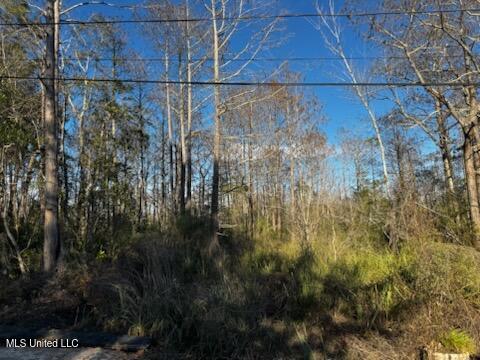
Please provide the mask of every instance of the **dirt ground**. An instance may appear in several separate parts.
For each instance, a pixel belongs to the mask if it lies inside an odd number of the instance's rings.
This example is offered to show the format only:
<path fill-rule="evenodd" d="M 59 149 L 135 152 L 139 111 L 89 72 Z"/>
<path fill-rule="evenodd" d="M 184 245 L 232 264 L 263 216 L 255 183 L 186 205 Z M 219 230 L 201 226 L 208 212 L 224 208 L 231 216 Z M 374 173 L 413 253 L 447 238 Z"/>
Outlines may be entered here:
<path fill-rule="evenodd" d="M 131 354 L 98 348 L 80 348 L 74 349 L 46 348 L 0 348 L 0 360 L 131 360 L 141 358 L 136 354 Z"/>

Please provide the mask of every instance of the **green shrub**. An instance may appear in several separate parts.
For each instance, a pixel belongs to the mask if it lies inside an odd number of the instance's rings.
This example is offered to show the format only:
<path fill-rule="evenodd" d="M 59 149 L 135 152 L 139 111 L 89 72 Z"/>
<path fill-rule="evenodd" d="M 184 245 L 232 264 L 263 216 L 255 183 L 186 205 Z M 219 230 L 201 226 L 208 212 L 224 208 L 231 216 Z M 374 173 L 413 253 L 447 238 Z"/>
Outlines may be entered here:
<path fill-rule="evenodd" d="M 419 250 L 418 255 L 415 260 L 415 282 L 414 286 L 418 299 L 422 301 L 426 301 L 447 298 L 450 302 L 459 299 L 465 300 L 470 304 L 480 308 L 480 254 L 469 248 L 461 246 L 441 243 L 432 243 Z"/>
<path fill-rule="evenodd" d="M 466 332 L 461 330 L 454 329 L 442 335 L 440 339 L 440 342 L 445 349 L 445 350 L 460 353 L 465 353 L 474 354 L 476 351 L 476 346 L 473 338 Z"/>
<path fill-rule="evenodd" d="M 364 250 L 360 251 L 351 251 L 332 265 L 329 272 L 325 278 L 326 300 L 328 305 L 338 309 L 364 323 L 371 324 L 377 320 L 381 320 L 395 312 L 409 297 L 409 290 L 402 276 L 408 262 L 407 257 L 398 256 L 388 251 Z"/>

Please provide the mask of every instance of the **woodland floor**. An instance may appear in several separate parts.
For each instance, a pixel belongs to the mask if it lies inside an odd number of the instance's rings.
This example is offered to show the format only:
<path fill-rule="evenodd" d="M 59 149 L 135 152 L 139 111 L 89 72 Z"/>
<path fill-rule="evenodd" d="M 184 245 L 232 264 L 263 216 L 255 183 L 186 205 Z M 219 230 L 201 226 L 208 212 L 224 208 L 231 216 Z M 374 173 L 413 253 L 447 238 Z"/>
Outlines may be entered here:
<path fill-rule="evenodd" d="M 14 292 L 9 303 L 0 308 L 0 324 L 25 329 L 55 329 L 89 331 L 98 331 L 94 324 L 88 323 L 82 323 L 81 307 L 71 295 L 68 290 L 59 288 L 56 284 L 46 281 L 42 277 L 34 278 L 27 281 L 20 281 L 12 287 Z M 87 347 L 74 349 L 16 348 L 0 348 L 0 360 L 123 360 L 144 359 L 148 360 L 195 359 L 195 354 L 183 354 L 166 352 L 157 344 L 152 348 L 134 353 Z M 327 353 L 332 354 L 339 353 L 350 339 L 355 340 L 361 330 L 340 319 L 335 319 L 329 316 L 325 316 L 320 323 L 309 327 L 309 343 L 316 348 L 322 344 L 329 348 Z M 325 353 L 320 354 L 304 348 L 299 341 L 295 330 L 283 321 L 266 319 L 263 325 L 265 332 L 264 336 L 255 340 L 256 346 L 262 349 L 262 357 L 269 352 L 264 341 L 275 338 L 280 343 L 286 344 L 291 351 L 285 358 L 272 355 L 272 359 L 302 359 L 306 353 L 308 358 L 323 359 L 332 359 L 337 357 L 325 357 Z"/>
<path fill-rule="evenodd" d="M 421 346 L 428 345 L 441 334 L 450 329 L 467 329 L 476 343 L 480 337 L 480 314 L 473 300 L 477 299 L 478 254 L 454 245 L 435 244 L 425 249 L 408 268 L 402 267 L 409 275 L 387 272 L 384 277 L 382 269 L 399 268 L 396 260 L 406 258 L 385 253 L 359 253 L 362 262 L 351 264 L 338 260 L 337 266 L 321 279 L 314 278 L 305 256 L 298 256 L 289 263 L 293 273 L 310 275 L 294 282 L 291 275 L 280 273 L 274 268 L 269 273 L 258 270 L 250 278 L 237 267 L 238 273 L 243 276 L 215 286 L 210 285 L 211 279 L 197 275 L 195 283 L 182 280 L 182 291 L 173 292 L 169 297 L 154 297 L 156 307 L 148 319 L 172 319 L 168 326 L 188 334 L 169 347 L 164 336 L 152 337 L 153 346 L 142 353 L 113 352 L 92 346 L 74 350 L 62 349 L 0 349 L 0 360 L 95 359 L 101 360 L 118 359 L 168 360 L 183 359 L 287 359 L 401 360 L 415 359 Z M 144 267 L 151 266 L 151 273 L 158 275 L 159 287 L 143 288 L 142 297 L 135 298 L 134 308 L 150 294 L 162 293 L 166 287 L 159 280 L 182 278 L 173 271 L 186 272 L 179 261 L 187 257 L 177 248 L 169 248 L 162 239 L 140 242 L 130 251 L 130 261 L 119 259 L 118 263 L 98 262 L 86 271 L 72 269 L 56 280 L 37 273 L 14 280 L 0 278 L 0 325 L 19 327 L 23 329 L 56 329 L 79 332 L 101 332 L 151 336 L 148 332 L 140 333 L 108 321 L 119 316 L 118 306 L 111 285 L 127 281 L 122 270 L 143 274 Z M 352 308 L 371 310 L 370 302 L 377 300 L 383 281 L 412 295 L 399 303 L 399 312 L 380 320 L 381 313 L 375 313 L 373 319 L 366 326 L 365 321 L 349 314 Z M 300 284 L 322 285 L 322 296 L 333 299 L 341 305 L 326 307 L 320 303 L 292 302 L 300 296 Z M 415 279 L 414 284 L 407 287 L 400 276 Z M 204 313 L 192 306 L 199 303 L 206 305 Z M 151 259 L 159 259 L 158 264 L 169 267 L 153 266 Z M 266 257 L 272 264 L 281 259 Z M 364 278 L 368 286 L 359 287 Z M 193 327 L 199 340 L 191 335 Z M 356 297 L 340 297 L 345 293 Z M 305 303 L 309 310 L 298 306 Z M 257 263 L 264 261 L 259 254 Z M 283 254 L 277 249 L 277 257 Z"/>
<path fill-rule="evenodd" d="M 18 284 L 17 291 L 22 289 L 11 298 L 11 302 L 0 308 L 0 325 L 13 326 L 22 329 L 76 329 L 82 331 L 97 330 L 93 327 L 77 324 L 78 318 L 82 315 L 78 313 L 78 305 L 68 292 L 53 286 L 47 294 L 40 294 L 40 290 L 46 279 L 35 277 L 29 281 Z M 104 349 L 99 347 L 59 348 L 10 348 L 0 347 L 0 360 L 130 360 L 143 358 L 143 352 L 127 352 Z M 27 292 L 31 296 L 26 296 Z"/>
<path fill-rule="evenodd" d="M 0 348 L 0 359 L 3 360 L 118 360 L 141 359 L 137 354 L 131 354 L 98 348 L 79 348 L 75 349 L 45 348 Z"/>

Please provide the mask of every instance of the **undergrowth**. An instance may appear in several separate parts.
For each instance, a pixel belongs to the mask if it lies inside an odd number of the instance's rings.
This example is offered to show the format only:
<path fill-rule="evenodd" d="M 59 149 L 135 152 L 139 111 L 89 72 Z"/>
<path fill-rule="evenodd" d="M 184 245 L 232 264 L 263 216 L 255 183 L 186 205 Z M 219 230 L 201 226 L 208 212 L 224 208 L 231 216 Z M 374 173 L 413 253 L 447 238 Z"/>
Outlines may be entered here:
<path fill-rule="evenodd" d="M 250 239 L 233 232 L 222 238 L 220 244 L 225 260 L 221 266 L 208 252 L 208 223 L 206 219 L 184 217 L 169 229 L 134 235 L 122 249 L 100 261 L 70 265 L 59 288 L 76 299 L 75 326 L 99 326 L 106 330 L 152 337 L 158 349 L 187 358 L 233 358 L 296 357 L 374 358 L 377 353 L 403 353 L 407 359 L 422 345 L 438 340 L 446 350 L 473 353 L 480 338 L 480 255 L 468 247 L 429 240 L 404 242 L 394 251 L 379 237 L 372 236 L 366 240 L 349 238 L 347 228 L 337 230 L 336 247 L 332 246 L 331 234 L 321 231 L 309 242 L 297 240 L 294 236 L 265 237 L 266 229 Z M 18 298 L 23 296 L 17 289 L 10 288 L 0 293 L 3 297 Z"/>
<path fill-rule="evenodd" d="M 426 241 L 421 244 L 404 244 L 396 253 L 385 246 L 347 246 L 334 257 L 325 255 L 322 237 L 311 243 L 302 243 L 294 239 L 258 240 L 247 246 L 243 244 L 244 251 L 238 259 L 232 259 L 220 272 L 212 260 L 201 251 L 208 239 L 156 234 L 138 241 L 128 251 L 127 266 L 123 263 L 124 282 L 116 286 L 120 311 L 111 317 L 132 334 L 153 336 L 165 348 L 210 357 L 222 356 L 239 357 L 273 351 L 282 354 L 292 352 L 292 344 L 298 344 L 298 352 L 310 348 L 308 330 L 300 337 L 298 330 L 302 325 L 325 322 L 325 316 L 344 320 L 344 325 L 356 330 L 361 335 L 369 331 L 382 332 L 408 322 L 409 315 L 430 304 L 462 302 L 469 310 L 478 310 L 480 306 L 480 256 L 466 247 Z M 478 340 L 478 325 L 470 323 L 469 328 Z M 324 342 L 317 350 L 329 352 Z M 271 324 L 280 324 L 281 331 Z M 335 354 L 346 354 L 343 349 Z M 432 327 L 432 339 L 435 332 Z"/>

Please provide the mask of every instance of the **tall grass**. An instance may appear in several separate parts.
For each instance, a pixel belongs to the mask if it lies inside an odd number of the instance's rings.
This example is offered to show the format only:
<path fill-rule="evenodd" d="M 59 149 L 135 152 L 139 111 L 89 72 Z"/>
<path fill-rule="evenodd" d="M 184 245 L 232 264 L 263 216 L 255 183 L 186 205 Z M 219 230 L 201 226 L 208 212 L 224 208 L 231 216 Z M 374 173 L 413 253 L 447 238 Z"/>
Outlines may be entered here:
<path fill-rule="evenodd" d="M 436 339 L 449 328 L 462 328 L 470 333 L 473 340 L 479 341 L 480 329 L 478 323 L 455 319 L 453 312 L 456 304 L 461 304 L 466 312 L 478 312 L 480 305 L 480 256 L 467 247 L 431 241 L 413 242 L 404 241 L 396 251 L 391 250 L 379 234 L 363 243 L 348 237 L 349 231 L 337 231 L 337 240 L 343 245 L 332 252 L 330 233 L 319 233 L 309 242 L 299 241 L 291 236 L 277 236 L 267 239 L 260 236 L 250 240 L 232 233 L 221 242 L 228 260 L 220 271 L 204 249 L 208 240 L 201 220 L 184 219 L 168 234 L 153 234 L 135 240 L 117 262 L 123 279 L 115 284 L 117 311 L 110 313 L 110 320 L 132 334 L 152 336 L 162 348 L 180 353 L 184 356 L 214 358 L 261 358 L 266 354 L 293 357 L 303 353 L 311 357 L 316 353 L 346 356 L 347 349 L 340 346 L 335 350 L 329 349 L 329 333 L 325 319 L 340 319 L 357 334 L 354 343 L 358 351 L 362 335 L 369 331 L 401 330 L 426 309 L 441 305 L 446 312 L 429 312 L 424 324 L 437 323 L 442 318 L 442 326 L 429 328 L 411 347 L 422 345 L 421 341 Z M 391 340 L 385 339 L 375 343 L 393 346 Z M 269 233 L 262 229 L 262 235 Z"/>

